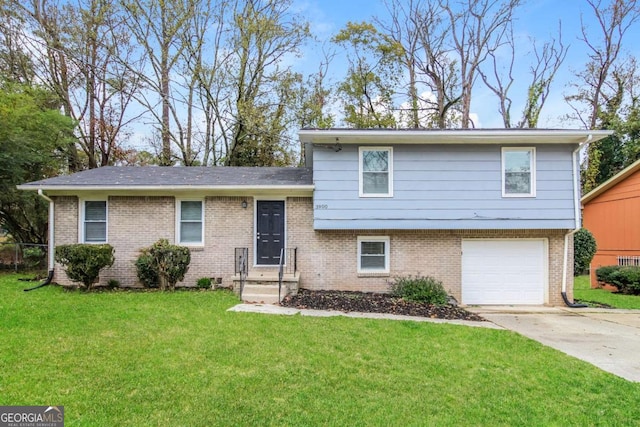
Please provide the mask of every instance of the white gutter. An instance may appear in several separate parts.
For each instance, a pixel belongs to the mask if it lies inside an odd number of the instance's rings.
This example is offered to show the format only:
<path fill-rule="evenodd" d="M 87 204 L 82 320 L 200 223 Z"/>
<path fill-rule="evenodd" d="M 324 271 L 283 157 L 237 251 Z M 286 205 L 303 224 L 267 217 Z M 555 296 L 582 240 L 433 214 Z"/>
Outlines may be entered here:
<path fill-rule="evenodd" d="M 49 203 L 49 225 L 48 230 L 49 234 L 48 241 L 48 266 L 50 272 L 54 270 L 54 232 L 55 216 L 54 218 L 55 211 L 54 204 L 53 200 L 44 194 L 42 189 L 38 189 L 38 195 L 44 199 Z"/>
<path fill-rule="evenodd" d="M 589 134 L 585 140 L 572 152 L 572 166 L 573 188 L 574 208 L 575 224 L 575 228 L 571 231 L 565 234 L 563 263 L 562 282 L 562 290 L 561 292 L 566 304 L 571 306 L 566 297 L 567 284 L 568 264 L 569 237 L 581 229 L 581 217 L 579 191 L 580 182 L 579 178 L 577 157 L 581 149 L 590 143 L 593 138 L 593 134 Z"/>
<path fill-rule="evenodd" d="M 397 136 L 417 136 L 422 137 L 431 135 L 436 136 L 451 136 L 458 137 L 462 136 L 471 137 L 501 137 L 528 136 L 532 135 L 537 137 L 544 136 L 548 136 L 557 138 L 562 136 L 569 137 L 578 137 L 583 136 L 588 132 L 592 139 L 594 135 L 599 135 L 608 136 L 612 132 L 605 130 L 586 131 L 582 129 L 515 129 L 422 129 L 418 130 L 410 129 L 303 129 L 298 131 L 298 135 L 302 137 L 325 136 L 330 137 L 355 136 L 359 137 L 384 136 L 392 135 Z"/>

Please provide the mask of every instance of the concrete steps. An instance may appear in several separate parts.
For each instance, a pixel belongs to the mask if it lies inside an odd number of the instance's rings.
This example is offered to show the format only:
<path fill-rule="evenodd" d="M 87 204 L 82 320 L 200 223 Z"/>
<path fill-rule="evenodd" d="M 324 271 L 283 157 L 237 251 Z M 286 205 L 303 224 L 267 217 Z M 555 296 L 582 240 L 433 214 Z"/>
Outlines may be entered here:
<path fill-rule="evenodd" d="M 278 273 L 270 271 L 263 271 L 261 272 L 250 272 L 245 280 L 241 297 L 242 301 L 249 303 L 276 304 L 280 303 L 285 296 L 297 293 L 299 280 L 299 273 L 293 274 L 284 274 L 283 281 L 279 300 L 278 298 L 279 282 Z M 234 288 L 239 290 L 240 277 L 234 277 Z"/>
<path fill-rule="evenodd" d="M 242 300 L 245 302 L 252 303 L 275 304 L 279 303 L 286 294 L 286 286 L 283 285 L 280 297 L 282 299 L 278 299 L 278 284 L 257 284 L 246 282 L 242 294 Z"/>

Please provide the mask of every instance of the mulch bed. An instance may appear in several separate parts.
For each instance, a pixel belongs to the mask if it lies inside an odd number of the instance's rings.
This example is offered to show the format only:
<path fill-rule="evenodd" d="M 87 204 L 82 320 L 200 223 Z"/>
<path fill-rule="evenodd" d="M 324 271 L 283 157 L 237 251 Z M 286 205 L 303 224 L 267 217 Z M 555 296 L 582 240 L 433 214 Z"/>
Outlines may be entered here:
<path fill-rule="evenodd" d="M 440 306 L 413 302 L 393 297 L 387 294 L 340 291 L 314 291 L 299 289 L 297 296 L 287 296 L 280 305 L 301 309 L 335 310 L 345 312 L 358 312 L 394 314 L 453 320 L 486 321 L 482 317 L 458 307 L 451 305 Z"/>
<path fill-rule="evenodd" d="M 581 304 L 585 304 L 589 306 L 589 307 L 598 308 L 602 308 L 612 309 L 616 308 L 612 306 L 607 304 L 594 301 L 584 300 L 574 299 L 574 303 Z"/>

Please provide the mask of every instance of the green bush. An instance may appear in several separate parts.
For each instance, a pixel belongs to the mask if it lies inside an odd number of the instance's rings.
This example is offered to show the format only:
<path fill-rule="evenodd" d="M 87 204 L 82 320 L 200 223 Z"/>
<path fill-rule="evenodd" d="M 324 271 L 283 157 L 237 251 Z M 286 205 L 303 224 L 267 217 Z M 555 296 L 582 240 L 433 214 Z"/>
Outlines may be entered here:
<path fill-rule="evenodd" d="M 100 245 L 86 244 L 59 245 L 55 251 L 55 260 L 62 265 L 69 279 L 73 281 L 82 283 L 86 290 L 89 290 L 93 284 L 97 281 L 100 271 L 104 268 L 113 265 L 114 261 L 114 249 L 111 245 L 105 244 Z"/>
<path fill-rule="evenodd" d="M 406 300 L 439 305 L 443 305 L 447 303 L 447 294 L 441 282 L 429 276 L 425 277 L 419 276 L 416 277 L 410 276 L 396 278 L 390 285 L 392 295 Z"/>
<path fill-rule="evenodd" d="M 148 252 L 148 248 L 141 250 L 141 254 L 138 258 L 135 263 L 138 278 L 145 288 L 157 288 L 159 284 L 158 270 L 154 267 L 152 258 Z"/>
<path fill-rule="evenodd" d="M 157 274 L 158 281 L 157 282 L 161 290 L 174 289 L 177 282 L 183 280 L 191 260 L 189 248 L 181 246 L 169 244 L 168 240 L 164 239 L 160 239 L 150 247 L 142 250 L 143 255 L 145 254 L 149 256 L 149 267 L 153 269 Z"/>
<path fill-rule="evenodd" d="M 574 275 L 582 275 L 587 271 L 597 249 L 596 240 L 590 231 L 584 228 L 582 228 L 574 234 Z"/>
<path fill-rule="evenodd" d="M 120 282 L 116 279 L 110 279 L 107 284 L 107 287 L 110 289 L 114 289 L 119 287 L 120 286 Z"/>
<path fill-rule="evenodd" d="M 37 246 L 30 247 L 24 247 L 22 251 L 23 262 L 25 266 L 28 270 L 32 270 L 38 268 L 43 263 L 45 254 L 44 250 Z"/>
<path fill-rule="evenodd" d="M 605 266 L 596 270 L 597 281 L 616 286 L 620 292 L 627 294 L 640 295 L 640 267 L 630 266 Z"/>
<path fill-rule="evenodd" d="M 197 280 L 197 287 L 202 288 L 210 288 L 212 283 L 211 279 L 207 277 L 204 277 Z"/>
<path fill-rule="evenodd" d="M 613 273 L 622 267 L 615 265 L 610 266 L 604 266 L 597 269 L 595 273 L 597 278 L 598 282 L 607 283 L 611 284 L 612 276 Z"/>

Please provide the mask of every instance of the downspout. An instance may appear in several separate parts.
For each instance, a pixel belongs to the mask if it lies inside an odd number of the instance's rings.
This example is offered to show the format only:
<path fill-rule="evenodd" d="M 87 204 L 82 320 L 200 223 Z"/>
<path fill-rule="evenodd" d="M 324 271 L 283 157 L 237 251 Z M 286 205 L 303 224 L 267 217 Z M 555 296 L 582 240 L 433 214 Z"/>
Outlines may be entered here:
<path fill-rule="evenodd" d="M 581 148 L 589 144 L 593 137 L 590 133 L 585 141 L 580 144 L 572 153 L 572 166 L 573 188 L 574 208 L 575 226 L 573 230 L 565 234 L 564 245 L 563 267 L 562 280 L 562 289 L 561 293 L 563 300 L 568 307 L 575 308 L 583 308 L 588 306 L 584 304 L 579 304 L 569 301 L 566 293 L 567 287 L 568 261 L 569 237 L 581 229 L 581 216 L 579 194 L 579 185 L 580 187 L 579 176 L 577 169 L 578 165 L 577 158 Z"/>
<path fill-rule="evenodd" d="M 48 236 L 48 275 L 44 282 L 34 287 L 23 290 L 26 292 L 40 288 L 49 285 L 53 279 L 55 262 L 54 259 L 54 230 L 55 219 L 54 214 L 55 213 L 54 206 L 54 201 L 43 193 L 42 189 L 38 189 L 38 195 L 47 201 L 49 205 L 49 214 L 48 221 L 49 219 Z"/>

